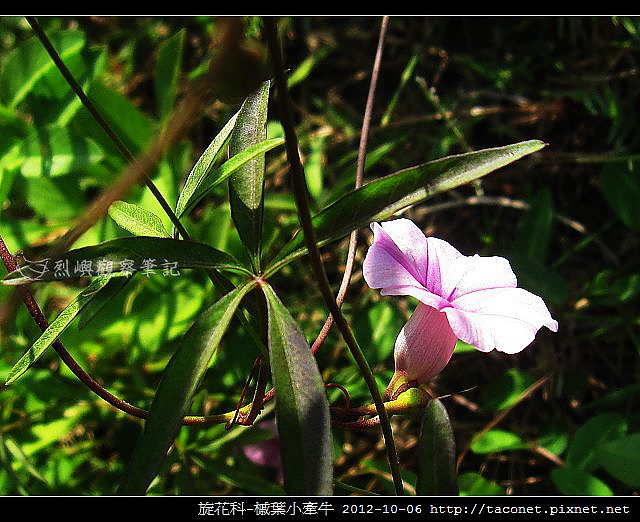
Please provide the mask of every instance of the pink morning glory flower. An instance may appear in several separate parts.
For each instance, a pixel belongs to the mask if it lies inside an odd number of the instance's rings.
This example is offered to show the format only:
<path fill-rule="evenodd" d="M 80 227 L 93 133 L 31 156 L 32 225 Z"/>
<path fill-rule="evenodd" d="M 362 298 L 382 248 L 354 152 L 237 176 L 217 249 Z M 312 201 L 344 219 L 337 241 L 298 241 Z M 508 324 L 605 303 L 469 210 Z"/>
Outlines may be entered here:
<path fill-rule="evenodd" d="M 277 470 L 277 480 L 281 481 L 283 477 L 281 458 L 281 449 L 275 420 L 265 420 L 258 427 L 272 433 L 274 437 L 270 439 L 250 444 L 244 445 L 242 450 L 246 458 L 258 466 L 265 466 L 273 468 Z"/>
<path fill-rule="evenodd" d="M 427 382 L 445 367 L 452 354 L 458 338 L 484 352 L 495 350 L 511 354 L 520 352 L 533 341 L 538 330 L 544 326 L 556 333 L 558 326 L 541 298 L 517 286 L 517 280 L 508 261 L 500 257 L 465 256 L 444 240 L 427 236 L 409 219 L 398 219 L 380 224 L 372 222 L 374 241 L 367 253 L 363 267 L 364 278 L 371 288 L 381 289 L 381 295 L 397 295 L 412 296 L 419 300 L 418 306 L 397 337 L 394 353 L 396 374 L 393 382 L 402 376 L 406 381 Z"/>

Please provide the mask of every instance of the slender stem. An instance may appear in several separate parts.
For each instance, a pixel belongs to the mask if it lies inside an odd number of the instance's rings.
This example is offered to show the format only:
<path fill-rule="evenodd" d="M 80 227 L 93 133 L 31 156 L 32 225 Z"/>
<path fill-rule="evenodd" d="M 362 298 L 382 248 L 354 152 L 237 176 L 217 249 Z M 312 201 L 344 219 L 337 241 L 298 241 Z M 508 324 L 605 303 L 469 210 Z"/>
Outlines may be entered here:
<path fill-rule="evenodd" d="M 286 141 L 287 158 L 290 164 L 294 195 L 300 220 L 309 254 L 311 264 L 324 300 L 332 315 L 364 378 L 374 401 L 380 420 L 396 492 L 399 496 L 403 494 L 403 485 L 390 422 L 385 410 L 383 400 L 370 367 L 345 318 L 335 301 L 320 255 L 310 214 L 305 176 L 298 151 L 297 138 L 293 121 L 292 105 L 288 92 L 276 22 L 274 18 L 263 17 L 269 50 L 274 68 L 275 81 L 278 91 L 277 97 Z"/>
<path fill-rule="evenodd" d="M 135 158 L 123 141 L 112 128 L 97 108 L 85 93 L 82 87 L 65 64 L 35 17 L 31 16 L 26 16 L 25 18 L 32 28 L 34 32 L 69 85 L 78 97 L 85 108 L 90 112 L 94 119 L 115 145 L 121 153 L 129 162 L 133 162 Z M 188 239 L 188 234 L 176 215 L 157 187 L 149 177 L 145 174 L 144 181 L 145 183 L 183 238 Z"/>
<path fill-rule="evenodd" d="M 380 70 L 385 38 L 389 20 L 389 16 L 384 16 L 382 20 L 377 47 L 361 130 L 355 182 L 355 189 L 360 188 L 363 183 L 368 137 L 373 108 L 373 104 Z M 344 302 L 353 270 L 358 238 L 358 228 L 351 232 L 343 277 L 336 298 L 336 303 L 340 308 Z M 312 345 L 311 349 L 314 354 L 320 349 L 327 337 L 334 323 L 333 315 L 329 314 L 320 332 Z"/>

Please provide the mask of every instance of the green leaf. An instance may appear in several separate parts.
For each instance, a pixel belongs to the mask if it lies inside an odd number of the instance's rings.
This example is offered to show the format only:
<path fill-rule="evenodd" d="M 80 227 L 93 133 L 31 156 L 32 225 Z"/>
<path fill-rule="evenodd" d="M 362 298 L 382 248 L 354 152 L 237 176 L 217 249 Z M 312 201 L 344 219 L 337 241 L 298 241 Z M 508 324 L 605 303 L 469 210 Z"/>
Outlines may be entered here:
<path fill-rule="evenodd" d="M 551 471 L 551 479 L 560 492 L 565 495 L 576 496 L 609 496 L 613 495 L 612 490 L 604 482 L 580 469 L 568 467 L 558 468 Z"/>
<path fill-rule="evenodd" d="M 58 69 L 54 68 L 47 73 L 36 85 L 33 91 L 34 96 L 29 98 L 29 109 L 34 118 L 34 125 L 41 128 L 43 124 L 54 124 L 60 127 L 66 127 L 73 118 L 83 106 L 81 101 Z M 107 65 L 108 55 L 106 48 L 87 48 L 65 60 L 65 64 L 85 93 L 90 89 L 92 82 L 101 76 Z"/>
<path fill-rule="evenodd" d="M 323 192 L 323 161 L 326 136 L 320 136 L 311 139 L 309 146 L 310 150 L 305 161 L 305 173 L 310 196 L 314 199 L 320 198 Z"/>
<path fill-rule="evenodd" d="M 4 170 L 0 164 L 0 208 L 2 208 L 10 193 L 17 171 L 15 170 Z"/>
<path fill-rule="evenodd" d="M 508 431 L 494 429 L 489 431 L 476 440 L 471 445 L 471 450 L 477 454 L 485 454 L 506 451 L 522 449 L 527 447 L 526 443 L 517 435 Z"/>
<path fill-rule="evenodd" d="M 53 177 L 68 174 L 74 174 L 101 161 L 105 157 L 102 150 L 93 140 L 71 133 L 68 128 L 50 127 L 36 131 L 23 143 L 21 153 L 23 157 L 21 172 L 25 177 L 37 177 L 44 176 Z"/>
<path fill-rule="evenodd" d="M 45 177 L 20 179 L 24 182 L 24 193 L 25 199 L 38 216 L 44 218 L 47 222 L 70 219 L 78 215 L 86 205 L 86 197 L 79 185 L 76 176 L 67 175 L 53 178 Z"/>
<path fill-rule="evenodd" d="M 542 263 L 546 261 L 553 228 L 553 216 L 554 214 L 551 194 L 549 190 L 545 188 L 534 196 L 530 202 L 530 207 L 524 214 L 518 225 L 513 245 L 513 251 L 532 260 Z"/>
<path fill-rule="evenodd" d="M 82 330 L 95 319 L 107 304 L 116 297 L 119 293 L 130 281 L 132 277 L 114 277 L 89 301 L 79 315 L 78 324 L 78 330 Z"/>
<path fill-rule="evenodd" d="M 560 456 L 567 448 L 569 444 L 569 436 L 567 422 L 563 416 L 552 421 L 546 426 L 542 427 L 541 432 L 537 438 L 536 445 L 545 449 L 555 455 Z"/>
<path fill-rule="evenodd" d="M 512 367 L 499 377 L 490 381 L 483 389 L 481 394 L 483 407 L 491 411 L 499 411 L 514 405 L 525 390 L 535 382 L 535 378 L 529 373 Z"/>
<path fill-rule="evenodd" d="M 179 196 L 176 206 L 176 215 L 180 217 L 193 207 L 197 202 L 192 201 L 195 191 L 203 181 L 209 176 L 213 169 L 215 164 L 222 154 L 229 141 L 237 120 L 239 114 L 235 114 L 227 123 L 210 144 L 200 157 L 192 169 Z"/>
<path fill-rule="evenodd" d="M 514 253 L 509 255 L 509 260 L 516 275 L 520 287 L 525 288 L 553 304 L 560 305 L 566 300 L 569 294 L 568 284 L 560 273 L 544 264 L 529 257 Z"/>
<path fill-rule="evenodd" d="M 420 436 L 418 444 L 418 472 L 417 495 L 458 495 L 457 483 L 455 439 L 452 426 L 446 408 L 438 399 L 432 399 L 425 410 L 422 422 Z"/>
<path fill-rule="evenodd" d="M 494 496 L 506 494 L 504 488 L 495 483 L 488 480 L 478 473 L 470 472 L 459 475 L 458 484 L 461 496 Z"/>
<path fill-rule="evenodd" d="M 637 204 L 640 199 L 640 171 L 638 168 L 638 162 L 632 163 L 610 163 L 604 166 L 599 185 L 609 205 L 618 218 L 628 227 L 635 231 L 640 231 L 640 206 Z"/>
<path fill-rule="evenodd" d="M 123 201 L 115 201 L 109 209 L 109 214 L 112 218 L 121 228 L 138 236 L 165 237 L 171 237 L 165 229 L 161 219 L 155 214 L 137 205 L 128 203 Z"/>
<path fill-rule="evenodd" d="M 49 326 L 46 330 L 23 356 L 19 360 L 12 368 L 6 380 L 5 385 L 11 384 L 21 377 L 44 353 L 66 329 L 78 314 L 96 294 L 97 292 L 105 286 L 112 276 L 101 276 L 93 280 L 89 286 L 76 296 Z"/>
<path fill-rule="evenodd" d="M 281 446 L 286 491 L 290 495 L 330 495 L 332 490 L 333 456 L 329 409 L 323 382 L 316 363 L 305 338 L 295 321 L 270 287 L 265 284 L 262 288 L 267 300 L 268 312 L 268 333 L 271 370 L 276 391 L 276 416 Z"/>
<path fill-rule="evenodd" d="M 186 30 L 182 29 L 170 38 L 163 42 L 159 49 L 154 79 L 154 88 L 158 107 L 158 111 L 161 120 L 165 120 L 170 114 L 175 102 L 178 78 L 181 70 L 182 60 L 182 56 L 186 34 Z"/>
<path fill-rule="evenodd" d="M 284 139 L 278 138 L 266 140 L 249 147 L 242 152 L 234 156 L 225 162 L 201 183 L 182 212 L 177 214 L 180 218 L 184 213 L 189 211 L 209 193 L 215 187 L 227 179 L 245 164 L 260 155 L 284 144 Z"/>
<path fill-rule="evenodd" d="M 220 467 L 215 470 L 215 475 L 217 479 L 232 486 L 243 489 L 254 495 L 263 496 L 267 495 L 272 496 L 280 496 L 285 495 L 284 489 L 273 481 L 267 480 L 255 474 L 238 470 L 228 466 Z"/>
<path fill-rule="evenodd" d="M 625 435 L 628 427 L 626 420 L 620 414 L 609 412 L 591 418 L 578 429 L 568 449 L 567 458 L 567 464 L 573 467 L 582 469 L 586 471 L 593 471 L 599 466 L 596 456 L 597 450 L 606 443 L 620 438 Z"/>
<path fill-rule="evenodd" d="M 399 309 L 388 301 L 380 301 L 369 308 L 360 310 L 354 317 L 353 329 L 357 340 L 365 353 L 371 365 L 375 365 L 386 362 L 392 355 L 396 338 L 406 321 Z"/>
<path fill-rule="evenodd" d="M 19 103 L 29 94 L 36 84 L 46 73 L 55 68 L 54 63 L 38 39 L 34 37 L 21 44 L 8 54 L 2 65 L 0 77 L 0 88 L 3 100 L 8 103 L 10 107 L 14 107 Z M 79 31 L 63 31 L 48 36 L 52 44 L 64 62 L 81 51 L 85 44 L 85 35 Z"/>
<path fill-rule="evenodd" d="M 265 154 L 260 154 L 246 162 L 229 177 L 229 189 L 231 214 L 243 244 L 247 248 L 254 270 L 259 271 L 263 220 L 263 190 L 265 171 Z M 238 120 L 230 141 L 230 151 L 232 156 L 238 155 L 250 147 L 261 143 L 268 138 L 266 128 L 270 81 L 265 81 L 257 90 L 245 100 L 239 112 Z"/>
<path fill-rule="evenodd" d="M 287 84 L 289 89 L 290 89 L 307 78 L 316 66 L 328 56 L 335 48 L 330 47 L 321 47 L 299 64 L 287 77 Z"/>
<path fill-rule="evenodd" d="M 13 438 L 9 437 L 4 438 L 0 435 L 0 444 L 4 444 L 5 448 L 12 455 L 12 460 L 22 466 L 27 473 L 43 485 L 47 486 L 47 482 L 28 456 L 24 453 L 19 445 Z"/>
<path fill-rule="evenodd" d="M 152 139 L 155 131 L 153 121 L 142 112 L 125 96 L 107 87 L 98 81 L 93 81 L 87 95 L 97 108 L 114 131 L 123 141 L 134 155 L 145 149 Z M 115 157 L 120 157 L 120 153 L 93 118 L 87 111 L 80 111 L 74 119 L 74 123 L 78 122 L 81 129 L 102 145 L 103 149 L 112 151 Z"/>
<path fill-rule="evenodd" d="M 483 150 L 444 158 L 406 169 L 372 181 L 359 189 L 349 192 L 314 217 L 313 222 L 319 244 L 323 245 L 346 235 L 354 229 L 367 225 L 371 222 L 384 220 L 389 218 L 399 211 L 423 201 L 434 195 L 470 182 L 543 148 L 545 144 L 537 139 L 502 147 Z M 305 254 L 303 233 L 299 231 L 292 241 L 288 243 L 271 270 L 272 271 Z"/>
<path fill-rule="evenodd" d="M 87 276 L 104 275 L 115 272 L 132 273 L 140 271 L 147 275 L 147 270 L 177 270 L 189 268 L 231 270 L 248 273 L 232 256 L 201 243 L 163 238 L 141 237 L 129 237 L 107 241 L 97 245 L 80 248 L 61 255 L 29 263 L 6 276 L 2 282 L 6 285 L 17 285 L 37 281 L 62 280 Z"/>
<path fill-rule="evenodd" d="M 640 433 L 633 434 L 613 441 L 599 448 L 596 453 L 598 461 L 603 468 L 614 477 L 627 485 L 634 488 L 640 487 Z"/>
<path fill-rule="evenodd" d="M 174 355 L 168 363 L 150 409 L 143 433 L 137 445 L 119 490 L 119 494 L 132 495 L 142 495 L 157 474 L 170 447 L 178 433 L 183 415 L 188 413 L 194 394 L 206 371 L 241 301 L 247 293 L 255 287 L 255 282 L 251 281 L 233 290 L 199 315 L 198 319 L 182 339 Z"/>

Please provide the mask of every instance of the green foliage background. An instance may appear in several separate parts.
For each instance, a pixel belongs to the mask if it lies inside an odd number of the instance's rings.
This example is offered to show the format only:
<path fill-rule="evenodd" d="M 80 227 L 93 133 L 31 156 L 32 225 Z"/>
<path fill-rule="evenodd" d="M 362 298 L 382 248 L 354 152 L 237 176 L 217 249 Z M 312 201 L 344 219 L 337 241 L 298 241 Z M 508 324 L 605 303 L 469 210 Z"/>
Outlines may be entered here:
<path fill-rule="evenodd" d="M 541 330 L 534 344 L 520 355 L 481 354 L 460 344 L 451 362 L 430 386 L 434 395 L 444 395 L 461 455 L 459 487 L 462 494 L 631 494 L 640 487 L 640 348 L 638 299 L 640 292 L 640 135 L 637 124 L 640 65 L 640 20 L 631 18 L 410 18 L 391 18 L 374 112 L 366 173 L 368 179 L 447 155 L 531 139 L 547 141 L 548 148 L 474 184 L 443 195 L 405 212 L 429 234 L 446 239 L 465 254 L 502 255 L 510 259 L 522 286 L 544 297 L 561 327 L 556 335 Z M 91 200 L 119 174 L 126 164 L 65 83 L 22 18 L 0 18 L 0 231 L 11 250 L 36 258 L 80 216 Z M 113 494 L 141 431 L 141 422 L 117 413 L 83 388 L 51 352 L 19 381 L 0 388 L 0 494 Z M 134 153 L 142 151 L 166 121 L 188 80 L 205 75 L 219 21 L 213 18 L 90 18 L 45 18 L 40 20 L 65 62 Z M 359 133 L 379 26 L 377 18 L 291 18 L 282 21 L 290 88 L 296 104 L 299 136 L 314 211 L 323 208 L 353 186 Z M 212 301 L 211 284 L 201 271 L 187 271 L 180 277 L 138 276 L 99 310 L 86 309 L 61 338 L 77 359 L 109 389 L 147 408 L 177 341 Z M 242 445 L 272 437 L 262 429 L 182 428 L 151 494 L 283 493 L 274 469 L 257 467 L 243 456 Z M 361 234 L 354 278 L 344 309 L 383 389 L 393 374 L 393 340 L 415 306 L 409 299 L 382 298 L 363 283 L 360 268 L 370 234 Z M 257 352 L 242 329 L 229 331 L 192 406 L 193 413 L 232 411 Z M 152 177 L 172 207 L 194 162 L 240 105 L 211 99 L 188 135 L 166 155 Z M 378 433 L 333 429 L 337 480 L 380 494 L 393 491 Z M 298 224 L 282 148 L 267 153 L 263 251 L 274 253 Z M 309 340 L 315 339 L 326 313 L 304 260 L 279 272 L 273 282 Z M 230 215 L 227 188 L 223 183 L 184 221 L 195 239 L 246 258 Z M 0 381 L 41 334 L 11 288 L 0 287 Z M 325 381 L 344 384 L 355 404 L 368 401 L 368 391 L 337 333 L 332 334 L 317 358 Z M 404 476 L 410 492 L 416 484 L 418 419 L 393 418 Z M 81 287 L 59 282 L 33 287 L 43 310 L 53 320 Z M 128 235 L 108 216 L 81 238 L 76 248 Z M 335 285 L 343 270 L 346 242 L 323 248 L 330 279 Z M 137 187 L 126 199 L 160 216 L 167 232 L 173 227 L 149 191 Z M 282 137 L 275 107 L 270 108 L 269 138 Z M 261 39 L 260 20 L 248 19 L 249 36 Z M 332 406 L 344 404 L 340 392 L 329 390 Z"/>

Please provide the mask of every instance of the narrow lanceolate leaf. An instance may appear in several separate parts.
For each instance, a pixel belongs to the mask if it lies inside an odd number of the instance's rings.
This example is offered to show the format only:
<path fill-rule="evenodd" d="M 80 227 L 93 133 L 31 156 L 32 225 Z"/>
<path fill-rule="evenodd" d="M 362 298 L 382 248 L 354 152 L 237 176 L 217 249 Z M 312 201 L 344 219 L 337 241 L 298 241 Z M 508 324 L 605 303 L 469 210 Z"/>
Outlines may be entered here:
<path fill-rule="evenodd" d="M 19 360 L 14 366 L 10 372 L 5 384 L 8 385 L 14 382 L 19 378 L 32 366 L 66 329 L 80 312 L 90 301 L 108 282 L 112 276 L 108 275 L 99 277 L 93 280 L 90 285 L 74 298 L 70 304 L 64 309 L 32 346 Z"/>
<path fill-rule="evenodd" d="M 417 493 L 421 495 L 458 495 L 457 485 L 455 439 L 449 417 L 443 404 L 437 399 L 432 399 L 425 409 L 418 446 L 418 470 Z"/>
<path fill-rule="evenodd" d="M 114 221 L 123 229 L 137 236 L 164 237 L 171 237 L 165 229 L 161 219 L 155 214 L 137 205 L 128 203 L 123 201 L 115 201 L 109 209 L 109 214 Z"/>
<path fill-rule="evenodd" d="M 160 120 L 165 120 L 169 115 L 173 107 L 175 101 L 177 88 L 177 81 L 180 73 L 182 61 L 182 56 L 186 34 L 186 30 L 183 29 L 161 44 L 159 49 L 157 63 L 155 70 L 154 83 L 154 88 Z"/>
<path fill-rule="evenodd" d="M 261 240 L 263 217 L 263 190 L 265 170 L 265 154 L 261 154 L 247 162 L 232 175 L 229 180 L 229 187 L 231 214 L 241 239 L 248 251 L 254 270 L 258 271 L 260 267 Z M 232 157 L 242 152 L 251 146 L 263 142 L 268 137 L 266 128 L 270 81 L 262 82 L 258 90 L 247 98 L 240 109 L 237 123 L 230 142 L 230 150 Z"/>
<path fill-rule="evenodd" d="M 286 490 L 289 495 L 330 495 L 332 487 L 332 439 L 330 426 L 329 407 L 322 379 L 305 337 L 287 310 L 270 287 L 265 285 L 263 289 L 268 305 L 268 335 L 271 370 L 276 392 L 276 417 L 281 447 Z"/>
<path fill-rule="evenodd" d="M 236 271 L 248 273 L 232 256 L 201 243 L 190 241 L 181 241 L 168 238 L 138 237 L 129 237 L 112 240 L 96 245 L 73 250 L 59 256 L 31 262 L 6 276 L 2 282 L 6 285 L 17 285 L 40 281 L 47 281 L 104 275 L 117 272 L 121 272 L 129 275 L 139 271 L 148 276 L 157 271 L 166 276 L 178 276 L 181 269 L 211 269 Z"/>
<path fill-rule="evenodd" d="M 185 213 L 187 213 L 217 186 L 227 179 L 251 160 L 271 150 L 284 144 L 284 139 L 280 138 L 272 138 L 249 147 L 242 152 L 229 159 L 218 168 L 200 184 L 190 200 L 180 212 L 176 212 L 179 218 Z"/>
<path fill-rule="evenodd" d="M 198 187 L 206 177 L 210 175 L 216 163 L 223 153 L 229 141 L 237 120 L 238 114 L 235 114 L 227 123 L 210 144 L 198 160 L 192 169 L 179 196 L 176 206 L 176 214 L 179 218 L 185 213 L 187 208 L 193 208 L 194 204 L 191 200 L 194 193 Z"/>
<path fill-rule="evenodd" d="M 77 328 L 81 330 L 87 327 L 92 321 L 98 317 L 100 313 L 126 286 L 131 281 L 132 276 L 112 277 L 107 284 L 90 300 L 81 312 L 78 319 Z"/>
<path fill-rule="evenodd" d="M 179 430 L 182 417 L 188 413 L 194 394 L 206 371 L 243 297 L 256 285 L 252 281 L 233 290 L 201 314 L 191 328 L 182 339 L 175 353 L 166 368 L 150 409 L 143 433 L 137 445 L 126 472 L 124 480 L 119 489 L 119 494 L 130 495 L 143 495 L 161 467 L 163 461 Z"/>
<path fill-rule="evenodd" d="M 318 241 L 322 245 L 346 235 L 355 229 L 367 225 L 371 222 L 388 219 L 395 213 L 425 200 L 437 194 L 470 182 L 543 148 L 545 144 L 537 139 L 503 147 L 488 149 L 444 158 L 406 169 L 375 180 L 356 190 L 351 191 L 323 210 L 312 219 Z M 303 233 L 300 231 L 281 253 L 277 265 L 281 266 L 292 260 L 305 254 Z"/>

